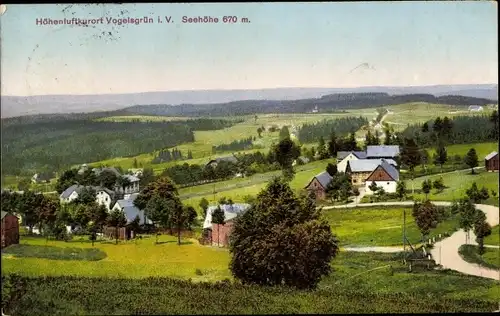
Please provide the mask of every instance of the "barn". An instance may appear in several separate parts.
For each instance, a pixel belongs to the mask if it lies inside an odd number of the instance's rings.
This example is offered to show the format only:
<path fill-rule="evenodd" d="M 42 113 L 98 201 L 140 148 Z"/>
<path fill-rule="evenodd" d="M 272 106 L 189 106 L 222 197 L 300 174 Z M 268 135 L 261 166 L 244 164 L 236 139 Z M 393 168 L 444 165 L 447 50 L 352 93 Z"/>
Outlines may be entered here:
<path fill-rule="evenodd" d="M 491 172 L 496 171 L 498 172 L 499 170 L 499 156 L 498 152 L 494 151 L 486 156 L 485 159 L 485 167 L 487 171 Z"/>
<path fill-rule="evenodd" d="M 1 248 L 7 247 L 13 244 L 19 244 L 19 221 L 18 217 L 12 214 L 7 212 L 1 211 Z"/>
<path fill-rule="evenodd" d="M 379 187 L 383 188 L 385 192 L 390 193 L 396 193 L 397 182 L 399 181 L 399 172 L 394 166 L 384 159 L 382 159 L 381 163 L 376 168 L 366 179 L 365 186 L 365 191 L 367 195 L 373 194 L 369 187 L 373 182 Z"/>
<path fill-rule="evenodd" d="M 312 178 L 308 185 L 304 188 L 310 192 L 314 193 L 316 199 L 321 200 L 325 199 L 326 197 L 326 190 L 328 185 L 331 181 L 333 179 L 332 176 L 327 172 L 325 171 L 321 173 Z"/>

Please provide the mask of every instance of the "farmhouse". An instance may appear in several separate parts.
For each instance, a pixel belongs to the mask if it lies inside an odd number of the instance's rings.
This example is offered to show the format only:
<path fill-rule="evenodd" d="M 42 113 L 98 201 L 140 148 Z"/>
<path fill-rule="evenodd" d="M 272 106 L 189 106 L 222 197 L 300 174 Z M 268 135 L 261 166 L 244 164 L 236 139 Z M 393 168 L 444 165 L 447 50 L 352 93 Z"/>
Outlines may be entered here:
<path fill-rule="evenodd" d="M 217 165 L 219 163 L 223 161 L 228 162 L 235 164 L 239 161 L 238 160 L 233 154 L 232 156 L 220 157 L 213 159 L 210 160 L 206 165 L 206 166 L 210 166 L 215 168 Z"/>
<path fill-rule="evenodd" d="M 325 199 L 326 197 L 326 189 L 328 185 L 331 181 L 333 177 L 327 172 L 325 171 L 321 173 L 312 178 L 308 185 L 304 188 L 310 192 L 314 193 L 316 199 Z"/>
<path fill-rule="evenodd" d="M 239 215 L 243 213 L 250 208 L 250 204 L 223 204 L 223 205 L 214 206 L 210 206 L 207 210 L 206 216 L 203 225 L 204 232 L 205 238 L 210 244 L 215 245 L 219 242 L 221 245 L 228 246 L 228 238 L 233 226 L 233 220 Z M 220 206 L 224 213 L 225 217 L 225 225 L 215 224 L 212 223 L 212 212 L 219 206 Z"/>
<path fill-rule="evenodd" d="M 309 158 L 302 156 L 299 157 L 295 160 L 294 161 L 292 164 L 293 166 L 298 165 L 303 165 L 309 163 Z"/>
<path fill-rule="evenodd" d="M 488 172 L 499 171 L 499 156 L 498 152 L 494 151 L 486 156 L 485 159 L 485 167 Z"/>
<path fill-rule="evenodd" d="M 143 210 L 139 210 L 133 203 L 135 198 L 130 199 L 118 200 L 113 207 L 112 210 L 121 210 L 125 215 L 126 220 L 128 225 L 134 221 L 137 216 L 139 217 L 139 225 L 149 224 L 153 224 L 152 221 L 147 218 Z M 127 239 L 134 238 L 135 232 L 128 227 L 124 227 L 119 230 L 119 239 Z M 105 230 L 105 234 L 114 235 L 114 230 L 113 232 L 114 227 L 107 227 Z"/>
<path fill-rule="evenodd" d="M 349 161 L 353 160 L 366 159 L 366 153 L 362 151 L 341 151 L 337 153 L 337 168 L 338 172 L 346 172 L 347 164 Z"/>
<path fill-rule="evenodd" d="M 19 221 L 18 217 L 12 214 L 7 212 L 1 211 L 1 248 L 7 247 L 13 244 L 19 244 Z"/>
<path fill-rule="evenodd" d="M 396 193 L 397 181 L 399 181 L 399 173 L 397 169 L 390 163 L 383 158 L 379 165 L 369 175 L 366 179 L 365 184 L 365 189 L 367 195 L 373 194 L 369 187 L 374 181 L 378 187 L 382 187 L 387 193 Z"/>
<path fill-rule="evenodd" d="M 468 111 L 471 112 L 479 112 L 483 111 L 483 107 L 478 105 L 472 105 L 468 107 Z"/>
<path fill-rule="evenodd" d="M 399 156 L 400 152 L 399 146 L 397 145 L 369 145 L 371 146 L 367 146 L 366 153 L 366 158 L 369 159 L 394 159 Z"/>
<path fill-rule="evenodd" d="M 346 172 L 351 178 L 351 183 L 355 186 L 361 186 L 365 185 L 365 182 L 369 175 L 384 161 L 385 161 L 394 166 L 397 166 L 397 164 L 394 160 L 390 159 L 384 160 L 386 159 L 361 159 L 359 160 L 353 160 L 349 161 L 347 165 Z"/>
<path fill-rule="evenodd" d="M 50 182 L 51 176 L 51 174 L 49 173 L 41 172 L 43 173 L 38 173 L 33 175 L 32 180 L 31 178 L 32 183 L 46 183 Z"/>
<path fill-rule="evenodd" d="M 128 195 L 139 192 L 139 185 L 140 179 L 137 177 L 133 175 L 122 175 L 124 176 L 119 176 L 128 180 L 129 184 L 124 188 L 117 183 L 115 187 L 115 191 L 121 194 Z"/>

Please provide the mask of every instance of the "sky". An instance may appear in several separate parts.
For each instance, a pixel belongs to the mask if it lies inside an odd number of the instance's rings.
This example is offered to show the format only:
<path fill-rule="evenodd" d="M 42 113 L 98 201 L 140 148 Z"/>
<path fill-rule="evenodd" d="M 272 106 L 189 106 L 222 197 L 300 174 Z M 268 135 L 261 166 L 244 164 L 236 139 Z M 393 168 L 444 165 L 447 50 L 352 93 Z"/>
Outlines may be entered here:
<path fill-rule="evenodd" d="M 498 83 L 497 10 L 495 2 L 433 2 L 276 3 L 136 4 L 85 4 L 81 5 L 53 4 L 7 5 L 7 10 L 0 17 L 1 52 L 1 95 L 99 94 L 186 90 L 239 89 L 255 89 L 289 87 L 324 87 L 405 86 L 451 84 Z M 37 19 L 101 19 L 103 23 L 86 27 L 75 25 L 36 25 Z M 146 17 L 153 18 L 153 23 L 117 25 L 106 20 Z M 218 17 L 219 23 L 182 23 L 183 17 Z M 238 23 L 223 23 L 223 16 L 237 16 Z M 171 16 L 171 23 L 166 23 L 165 16 Z M 250 23 L 241 23 L 246 17 Z M 164 23 L 158 23 L 159 16 Z"/>

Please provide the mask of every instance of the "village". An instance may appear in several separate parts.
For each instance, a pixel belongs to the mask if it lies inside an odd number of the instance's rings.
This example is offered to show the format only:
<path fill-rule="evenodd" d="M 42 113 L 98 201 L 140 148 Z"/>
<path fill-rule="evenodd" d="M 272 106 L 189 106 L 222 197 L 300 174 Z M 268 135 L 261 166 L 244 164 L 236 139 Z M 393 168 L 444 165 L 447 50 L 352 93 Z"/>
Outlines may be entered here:
<path fill-rule="evenodd" d="M 380 192 L 395 194 L 400 180 L 400 172 L 397 161 L 400 161 L 400 148 L 396 145 L 370 145 L 363 151 L 338 151 L 336 169 L 334 174 L 324 171 L 314 176 L 303 188 L 318 201 L 328 200 L 327 193 L 333 178 L 337 174 L 345 174 L 351 183 L 355 193 L 350 204 L 357 204 L 365 196 L 370 196 Z M 101 173 L 110 173 L 117 179 L 112 190 L 102 186 L 86 186 L 75 184 L 68 187 L 59 196 L 60 203 L 63 207 L 75 201 L 86 190 L 95 194 L 95 203 L 104 207 L 108 213 L 114 210 L 123 212 L 126 222 L 124 226 L 118 231 L 118 238 L 123 240 L 132 239 L 143 231 L 134 231 L 130 225 L 137 217 L 139 228 L 154 224 L 146 215 L 144 209 L 140 209 L 133 203 L 140 193 L 139 178 L 142 174 L 142 169 L 129 169 L 127 174 L 122 174 L 114 167 L 95 168 L 89 169 L 88 164 L 82 164 L 78 170 L 78 174 L 82 175 L 86 172 L 91 172 L 97 176 Z M 247 203 L 233 203 L 208 205 L 205 217 L 201 219 L 203 232 L 199 242 L 206 245 L 228 246 L 233 220 L 252 206 Z M 19 242 L 19 227 L 24 223 L 21 214 L 10 214 L 2 211 L 2 248 Z M 484 157 L 485 169 L 489 172 L 499 172 L 499 154 L 494 151 Z M 224 161 L 237 164 L 237 159 L 234 155 L 215 159 L 210 159 L 205 166 L 214 169 L 219 161 Z M 212 215 L 215 210 L 222 210 L 224 214 L 224 223 L 218 224 L 212 222 Z M 68 234 L 83 228 L 69 224 L 66 228 Z M 114 230 L 102 229 L 108 232 L 107 238 L 113 239 Z M 32 232 L 40 234 L 42 227 L 34 227 Z M 34 174 L 32 181 L 37 182 L 44 181 Z M 303 159 L 303 163 L 307 163 L 307 158 L 300 157 L 296 159 Z M 234 177 L 242 177 L 239 172 Z M 15 222 L 8 219 L 17 218 Z M 103 237 L 103 232 L 98 234 Z"/>

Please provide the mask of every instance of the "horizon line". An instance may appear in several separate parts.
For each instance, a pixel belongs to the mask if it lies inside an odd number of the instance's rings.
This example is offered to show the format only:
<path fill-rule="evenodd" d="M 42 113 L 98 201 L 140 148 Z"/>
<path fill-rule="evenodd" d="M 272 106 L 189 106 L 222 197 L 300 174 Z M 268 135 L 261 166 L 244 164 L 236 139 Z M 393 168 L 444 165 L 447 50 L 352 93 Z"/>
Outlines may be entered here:
<path fill-rule="evenodd" d="M 300 86 L 295 87 L 291 86 L 267 88 L 235 89 L 230 88 L 224 89 L 225 88 L 215 89 L 200 89 L 166 90 L 131 92 L 107 93 L 90 93 L 76 94 L 72 93 L 66 94 L 45 94 L 23 95 L 0 95 L 0 97 L 15 97 L 24 98 L 31 97 L 54 96 L 54 97 L 61 96 L 94 96 L 117 95 L 145 94 L 150 93 L 180 92 L 200 92 L 223 91 L 255 91 L 268 90 L 291 89 L 349 89 L 372 88 L 401 88 L 424 87 L 454 86 L 488 85 L 498 85 L 498 83 L 462 83 L 458 84 L 440 84 L 418 85 L 376 85 L 358 86 L 346 87 L 324 86 L 326 87 L 318 86 L 314 86 L 310 87 Z"/>

